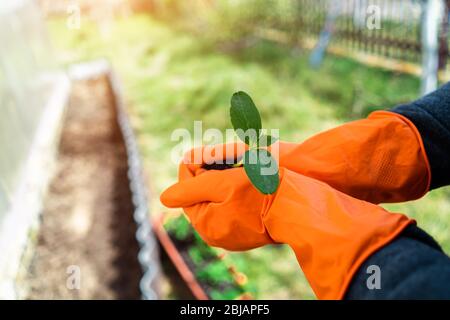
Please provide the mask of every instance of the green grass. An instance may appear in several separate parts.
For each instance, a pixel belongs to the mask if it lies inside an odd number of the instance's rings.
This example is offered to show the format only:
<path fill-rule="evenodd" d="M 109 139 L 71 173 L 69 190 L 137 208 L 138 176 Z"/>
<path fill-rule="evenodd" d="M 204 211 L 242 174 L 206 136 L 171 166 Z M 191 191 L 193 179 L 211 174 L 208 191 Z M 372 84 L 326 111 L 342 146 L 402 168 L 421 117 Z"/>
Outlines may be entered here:
<path fill-rule="evenodd" d="M 186 128 L 192 133 L 194 120 L 203 120 L 203 129 L 212 128 L 224 129 L 230 126 L 228 116 L 229 100 L 233 91 L 244 90 L 251 95 L 260 109 L 264 124 L 268 128 L 279 128 L 283 140 L 300 141 L 313 134 L 348 120 L 363 117 L 373 110 L 387 108 L 416 98 L 419 90 L 418 79 L 360 65 L 350 60 L 328 56 L 320 70 L 311 70 L 307 64 L 307 54 L 298 49 L 292 50 L 264 41 L 255 41 L 252 46 L 230 53 L 221 52 L 200 37 L 170 27 L 145 16 L 135 16 L 126 19 L 114 21 L 101 33 L 95 24 L 84 21 L 81 30 L 67 30 L 64 20 L 53 20 L 49 22 L 52 39 L 62 62 L 67 64 L 78 61 L 101 57 L 110 59 L 122 79 L 133 125 L 136 131 L 153 193 L 153 213 L 163 209 L 158 200 L 159 192 L 177 180 L 177 165 L 171 161 L 171 151 L 178 141 L 171 141 L 171 134 L 175 128 Z M 314 298 L 291 251 L 286 246 L 261 248 L 244 253 L 232 253 L 231 258 L 248 276 L 258 298 Z M 446 252 L 450 252 L 450 212 L 449 189 L 432 192 L 421 200 L 388 207 L 415 217 L 423 228 L 432 234 L 443 246 Z"/>

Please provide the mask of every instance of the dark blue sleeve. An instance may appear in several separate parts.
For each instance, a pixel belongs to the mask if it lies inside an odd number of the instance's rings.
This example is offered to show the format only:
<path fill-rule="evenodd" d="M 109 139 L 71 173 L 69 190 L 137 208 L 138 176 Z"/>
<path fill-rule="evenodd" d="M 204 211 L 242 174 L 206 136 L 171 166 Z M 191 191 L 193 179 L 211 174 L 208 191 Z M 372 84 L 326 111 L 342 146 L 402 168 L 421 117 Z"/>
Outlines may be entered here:
<path fill-rule="evenodd" d="M 444 254 L 437 243 L 427 234 L 416 226 L 410 226 L 394 240 L 367 259 L 354 276 L 346 294 L 346 299 L 450 299 L 450 258 Z M 431 168 L 431 189 L 445 186 L 450 184 L 450 83 L 447 83 L 436 91 L 413 102 L 395 107 L 392 111 L 402 114 L 413 122 L 421 135 Z M 374 278 L 379 269 L 379 287 L 378 289 Z"/>
<path fill-rule="evenodd" d="M 450 299 L 450 258 L 443 253 L 435 241 L 423 231 L 415 226 L 409 226 L 402 234 L 389 244 L 369 257 L 354 276 L 344 299 L 356 300 L 377 299 Z M 374 281 L 379 275 L 379 283 Z"/>
<path fill-rule="evenodd" d="M 427 155 L 430 163 L 431 171 L 431 189 L 433 189 L 450 184 L 450 82 L 433 92 L 411 103 L 397 106 L 392 111 L 403 115 L 412 121 L 417 128 L 422 138 Z"/>

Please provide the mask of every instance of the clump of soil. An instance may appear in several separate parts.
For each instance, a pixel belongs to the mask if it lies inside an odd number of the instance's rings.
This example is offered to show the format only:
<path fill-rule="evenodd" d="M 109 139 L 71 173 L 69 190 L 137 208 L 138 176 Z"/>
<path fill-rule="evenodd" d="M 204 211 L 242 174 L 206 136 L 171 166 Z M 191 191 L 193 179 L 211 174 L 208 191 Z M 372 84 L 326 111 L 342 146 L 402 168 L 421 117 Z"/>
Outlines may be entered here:
<path fill-rule="evenodd" d="M 74 85 L 63 128 L 56 174 L 51 184 L 45 201 L 42 219 L 34 254 L 25 282 L 29 299 L 140 299 L 139 282 L 141 276 L 141 271 L 137 258 L 139 248 L 135 238 L 136 227 L 133 218 L 133 209 L 127 174 L 127 155 L 117 122 L 113 95 L 106 77 L 94 80 L 80 81 Z M 70 279 L 72 273 L 77 267 L 80 272 L 80 288 L 76 289 Z"/>
<path fill-rule="evenodd" d="M 221 164 L 214 163 L 210 164 L 205 164 L 201 167 L 207 170 L 221 170 L 232 169 L 233 167 L 233 165 L 227 164 Z"/>
<path fill-rule="evenodd" d="M 232 161 L 229 159 L 226 160 L 225 163 L 219 163 L 203 164 L 202 167 L 203 169 L 210 170 L 222 170 L 231 169 L 237 167 L 241 167 L 244 165 L 241 163 L 238 162 L 240 162 L 242 158 L 240 156 L 239 159 L 232 159 Z"/>

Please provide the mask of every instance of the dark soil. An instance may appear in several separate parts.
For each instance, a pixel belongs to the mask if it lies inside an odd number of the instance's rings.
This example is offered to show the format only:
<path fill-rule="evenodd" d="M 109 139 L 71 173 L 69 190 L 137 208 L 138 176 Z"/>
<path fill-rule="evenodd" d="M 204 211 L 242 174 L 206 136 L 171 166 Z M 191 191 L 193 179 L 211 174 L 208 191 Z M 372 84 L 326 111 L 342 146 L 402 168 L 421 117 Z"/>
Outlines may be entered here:
<path fill-rule="evenodd" d="M 203 164 L 202 167 L 203 168 L 207 170 L 222 170 L 231 169 L 236 167 L 241 167 L 244 165 L 241 163 L 237 166 L 235 165 L 242 160 L 242 157 L 238 157 L 240 158 L 233 159 L 229 158 L 224 161 L 226 163 L 217 163 L 207 164 Z"/>
<path fill-rule="evenodd" d="M 42 215 L 42 221 L 32 262 L 25 282 L 28 287 L 28 299 L 140 299 L 139 285 L 141 270 L 137 258 L 139 248 L 135 238 L 135 226 L 127 173 L 127 156 L 117 122 L 113 96 L 106 79 L 75 82 L 63 128 L 56 173 L 47 194 Z M 67 271 L 70 266 L 78 266 L 81 273 L 80 289 L 70 289 L 66 284 L 69 275 Z"/>
<path fill-rule="evenodd" d="M 167 299 L 182 300 L 195 300 L 195 298 L 187 284 L 186 284 L 176 268 L 163 248 L 161 247 L 159 251 L 160 255 L 159 256 L 162 267 L 166 280 L 170 283 L 171 289 L 170 293 L 168 294 Z"/>
<path fill-rule="evenodd" d="M 206 164 L 202 165 L 202 169 L 203 168 L 207 170 L 224 170 L 233 168 L 233 165 L 229 164 L 218 164 L 214 163 L 212 164 Z"/>

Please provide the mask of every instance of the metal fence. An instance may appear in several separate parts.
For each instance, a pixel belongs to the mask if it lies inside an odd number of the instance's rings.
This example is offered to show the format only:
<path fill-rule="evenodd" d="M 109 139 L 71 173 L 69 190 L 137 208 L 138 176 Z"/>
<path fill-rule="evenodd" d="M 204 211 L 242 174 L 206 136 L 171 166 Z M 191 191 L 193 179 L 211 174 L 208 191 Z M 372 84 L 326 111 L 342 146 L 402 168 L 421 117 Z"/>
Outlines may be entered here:
<path fill-rule="evenodd" d="M 422 27 L 424 10 L 426 1 L 416 0 L 342 0 L 333 2 L 329 0 L 296 0 L 297 29 L 300 36 L 317 38 L 324 28 L 328 16 L 336 15 L 332 25 L 331 43 L 353 50 L 393 59 L 420 64 L 422 57 Z M 443 2 L 438 36 L 439 40 L 439 69 L 445 68 L 449 53 L 447 37 L 449 0 Z"/>

